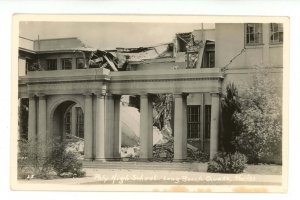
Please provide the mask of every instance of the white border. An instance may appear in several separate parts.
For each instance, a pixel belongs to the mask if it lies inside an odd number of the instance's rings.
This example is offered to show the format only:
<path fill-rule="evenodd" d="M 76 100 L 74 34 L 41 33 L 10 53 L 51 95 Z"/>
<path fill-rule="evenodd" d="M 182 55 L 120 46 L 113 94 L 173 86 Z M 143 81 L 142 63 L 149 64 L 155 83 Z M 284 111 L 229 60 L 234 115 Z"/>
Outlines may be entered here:
<path fill-rule="evenodd" d="M 258 195 L 259 194 L 246 195 L 201 194 L 201 198 L 210 198 L 215 197 L 225 199 L 255 198 L 260 199 L 296 199 L 298 187 L 299 169 L 299 151 L 298 146 L 300 140 L 297 128 L 299 107 L 299 85 L 299 62 L 300 42 L 299 37 L 300 11 L 300 6 L 299 2 L 291 1 L 221 1 L 197 1 L 151 1 L 135 2 L 131 5 L 128 1 L 96 2 L 98 1 L 84 2 L 75 2 L 65 1 L 61 2 L 45 1 L 38 2 L 34 1 L 29 2 L 25 1 L 20 2 L 14 1 L 6 2 L 0 1 L 0 16 L 1 24 L 0 43 L 1 67 L 1 81 L 0 88 L 1 94 L 0 103 L 2 103 L 0 125 L 2 136 L 0 146 L 1 165 L 0 176 L 0 190 L 5 192 L 10 198 L 35 199 L 55 199 L 70 198 L 75 199 L 104 197 L 108 197 L 112 193 L 101 193 L 100 196 L 96 193 L 76 193 L 76 195 L 69 193 L 57 193 L 49 192 L 45 193 L 35 192 L 11 192 L 9 188 L 9 148 L 10 140 L 9 136 L 10 130 L 10 96 L 11 36 L 11 18 L 13 13 L 104 13 L 108 14 L 123 13 L 150 14 L 171 14 L 232 15 L 289 16 L 291 20 L 290 23 L 291 32 L 290 39 L 291 43 L 290 58 L 290 109 L 290 128 L 289 155 L 290 159 L 289 168 L 289 190 L 288 194 L 276 194 Z M 160 198 L 155 194 L 149 195 L 145 193 L 129 194 L 138 198 Z M 195 195 L 189 194 L 172 194 L 173 199 L 196 197 Z M 166 194 L 159 194 L 161 198 L 165 198 Z M 118 197 L 123 197 L 125 194 L 118 194 Z"/>

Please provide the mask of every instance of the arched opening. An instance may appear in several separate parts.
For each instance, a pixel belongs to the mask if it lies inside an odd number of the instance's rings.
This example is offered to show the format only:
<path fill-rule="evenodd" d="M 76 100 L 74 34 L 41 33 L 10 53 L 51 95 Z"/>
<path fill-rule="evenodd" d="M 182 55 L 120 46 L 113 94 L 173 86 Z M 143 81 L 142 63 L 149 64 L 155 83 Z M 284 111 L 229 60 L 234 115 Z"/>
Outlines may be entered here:
<path fill-rule="evenodd" d="M 81 105 L 73 101 L 69 100 L 70 101 L 65 101 L 59 104 L 54 110 L 52 120 L 52 139 L 58 139 L 62 141 L 68 141 L 68 147 L 66 148 L 70 148 L 75 151 L 81 154 L 83 159 L 84 151 L 84 113 Z"/>

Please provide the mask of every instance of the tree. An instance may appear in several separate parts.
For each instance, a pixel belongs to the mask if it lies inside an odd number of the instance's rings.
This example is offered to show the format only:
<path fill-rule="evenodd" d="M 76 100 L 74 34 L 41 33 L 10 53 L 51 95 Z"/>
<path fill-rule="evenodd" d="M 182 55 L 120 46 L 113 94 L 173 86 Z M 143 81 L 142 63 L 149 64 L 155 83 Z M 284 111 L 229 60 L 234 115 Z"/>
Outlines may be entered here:
<path fill-rule="evenodd" d="M 241 100 L 241 112 L 235 112 L 234 117 L 237 122 L 241 125 L 241 131 L 234 141 L 236 149 L 241 152 L 247 155 L 249 162 L 254 163 L 262 162 L 267 163 L 274 162 L 281 163 L 282 126 L 282 112 L 281 96 L 278 91 L 279 85 L 277 80 L 273 79 L 272 75 L 268 73 L 266 69 L 258 68 L 253 76 L 254 80 L 252 86 L 247 89 Z"/>
<path fill-rule="evenodd" d="M 239 123 L 235 120 L 234 115 L 236 113 L 240 113 L 241 111 L 241 105 L 237 89 L 233 83 L 226 85 L 226 93 L 222 101 L 222 112 L 223 132 L 223 147 L 225 152 L 232 153 L 236 151 L 236 149 L 233 143 L 233 142 L 235 138 L 239 133 L 240 129 Z"/>

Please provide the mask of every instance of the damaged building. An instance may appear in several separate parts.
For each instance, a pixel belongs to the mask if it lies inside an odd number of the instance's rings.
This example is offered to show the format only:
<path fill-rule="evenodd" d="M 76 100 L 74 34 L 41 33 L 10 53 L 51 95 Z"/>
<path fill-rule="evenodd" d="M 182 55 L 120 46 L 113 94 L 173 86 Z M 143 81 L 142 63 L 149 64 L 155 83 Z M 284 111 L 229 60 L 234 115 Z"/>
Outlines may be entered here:
<path fill-rule="evenodd" d="M 177 33 L 171 42 L 148 47 L 122 48 L 103 50 L 92 48 L 87 46 L 77 38 L 42 39 L 34 40 L 20 37 L 19 58 L 19 100 L 28 99 L 29 105 L 28 128 L 28 139 L 39 139 L 46 147 L 46 140 L 56 135 L 64 136 L 69 133 L 84 138 L 84 156 L 86 160 L 116 160 L 120 158 L 121 146 L 120 103 L 121 97 L 125 95 L 135 98 L 139 98 L 140 123 L 139 128 L 140 160 L 151 160 L 153 156 L 153 95 L 160 94 L 171 94 L 173 103 L 171 125 L 174 138 L 174 161 L 184 161 L 187 157 L 187 142 L 189 141 L 200 150 L 209 154 L 211 158 L 218 151 L 220 142 L 220 111 L 221 94 L 228 82 L 235 82 L 238 87 L 242 88 L 252 80 L 247 76 L 257 64 L 269 66 L 280 82 L 282 78 L 283 58 L 282 59 L 283 29 L 272 30 L 273 24 L 216 24 L 216 28 L 207 30 L 196 30 L 184 33 Z M 254 30 L 264 30 L 257 34 Z M 281 23 L 276 26 L 281 27 Z"/>

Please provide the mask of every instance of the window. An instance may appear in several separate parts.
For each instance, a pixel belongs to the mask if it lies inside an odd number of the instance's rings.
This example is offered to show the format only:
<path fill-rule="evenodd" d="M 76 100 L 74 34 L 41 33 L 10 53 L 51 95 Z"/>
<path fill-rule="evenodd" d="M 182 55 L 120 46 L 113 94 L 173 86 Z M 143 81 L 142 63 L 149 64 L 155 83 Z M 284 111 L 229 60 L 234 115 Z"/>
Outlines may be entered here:
<path fill-rule="evenodd" d="M 72 58 L 63 58 L 61 61 L 62 65 L 62 69 L 64 70 L 68 70 L 72 69 Z"/>
<path fill-rule="evenodd" d="M 47 59 L 47 70 L 57 70 L 57 59 Z"/>
<path fill-rule="evenodd" d="M 205 51 L 205 56 L 204 61 L 205 59 L 204 68 L 211 68 L 215 67 L 215 52 L 213 51 L 207 51 L 206 53 Z"/>
<path fill-rule="evenodd" d="M 262 24 L 254 23 L 250 23 L 245 25 L 246 32 L 246 45 L 255 45 L 262 44 Z"/>
<path fill-rule="evenodd" d="M 80 107 L 76 107 L 76 112 L 77 116 L 76 123 L 76 136 L 82 138 L 84 138 L 84 115 L 82 109 Z"/>
<path fill-rule="evenodd" d="M 205 125 L 205 131 L 204 136 L 205 134 L 205 139 L 209 139 L 210 137 L 210 133 L 211 117 L 211 105 L 205 105 L 205 123 L 204 121 Z"/>
<path fill-rule="evenodd" d="M 200 105 L 190 105 L 192 106 L 187 106 L 187 114 L 188 138 L 199 138 L 200 136 Z"/>
<path fill-rule="evenodd" d="M 85 59 L 83 58 L 77 58 L 76 61 L 76 69 L 84 69 L 85 67 Z"/>
<path fill-rule="evenodd" d="M 71 112 L 70 111 L 66 113 L 65 118 L 65 132 L 66 134 L 70 134 L 71 132 Z"/>
<path fill-rule="evenodd" d="M 283 43 L 283 24 L 271 23 L 270 26 L 270 43 L 273 44 L 278 44 Z"/>

